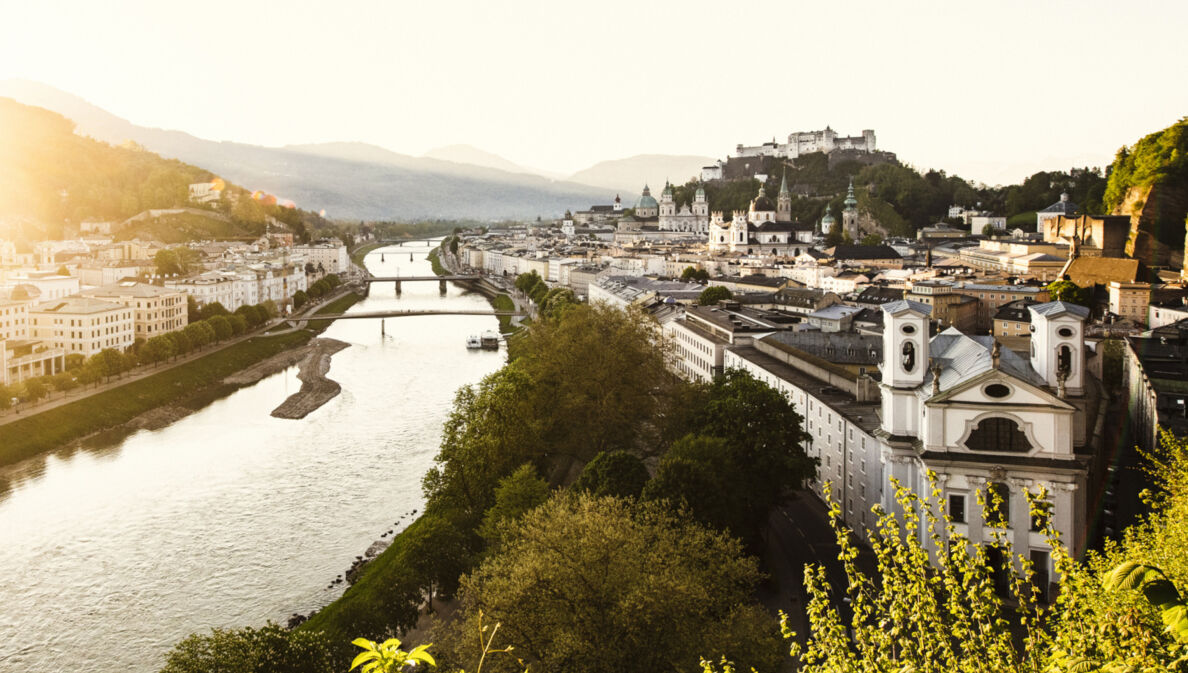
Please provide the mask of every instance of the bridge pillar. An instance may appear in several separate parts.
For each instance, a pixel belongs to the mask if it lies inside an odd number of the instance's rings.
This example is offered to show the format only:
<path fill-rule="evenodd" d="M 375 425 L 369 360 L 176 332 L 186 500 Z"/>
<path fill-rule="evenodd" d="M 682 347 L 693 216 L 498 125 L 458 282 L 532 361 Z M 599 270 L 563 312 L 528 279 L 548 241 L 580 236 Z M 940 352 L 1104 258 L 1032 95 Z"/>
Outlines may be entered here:
<path fill-rule="evenodd" d="M 401 283 L 399 280 L 394 283 L 395 287 L 395 291 L 397 295 L 400 295 L 402 290 Z"/>
<path fill-rule="evenodd" d="M 445 280 L 441 280 L 439 283 L 439 292 L 443 295 L 447 293 L 447 284 Z"/>

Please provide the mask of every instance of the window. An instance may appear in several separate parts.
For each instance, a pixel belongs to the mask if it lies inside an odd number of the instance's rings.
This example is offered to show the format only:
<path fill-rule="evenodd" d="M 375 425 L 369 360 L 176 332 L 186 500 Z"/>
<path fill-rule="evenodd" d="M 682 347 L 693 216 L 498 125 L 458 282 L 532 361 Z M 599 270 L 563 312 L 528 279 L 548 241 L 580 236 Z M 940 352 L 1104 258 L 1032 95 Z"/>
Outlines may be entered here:
<path fill-rule="evenodd" d="M 965 500 L 966 498 L 964 494 L 950 494 L 948 512 L 950 520 L 955 523 L 965 523 L 966 519 L 965 512 Z"/>
<path fill-rule="evenodd" d="M 985 418 L 978 423 L 965 442 L 966 448 L 972 451 L 1024 452 L 1030 451 L 1032 447 L 1024 432 L 1014 420 L 1000 417 Z"/>
<path fill-rule="evenodd" d="M 987 487 L 986 507 L 985 514 L 987 523 L 1010 526 L 1010 489 L 1006 484 L 999 482 L 991 482 Z"/>

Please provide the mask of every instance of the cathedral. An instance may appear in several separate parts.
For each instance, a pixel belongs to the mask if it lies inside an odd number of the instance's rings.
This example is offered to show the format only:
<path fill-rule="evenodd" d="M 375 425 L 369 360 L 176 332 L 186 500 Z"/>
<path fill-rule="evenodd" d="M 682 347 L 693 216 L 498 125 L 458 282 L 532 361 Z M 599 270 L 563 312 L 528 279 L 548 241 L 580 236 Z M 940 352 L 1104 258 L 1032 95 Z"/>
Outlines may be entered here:
<path fill-rule="evenodd" d="M 728 223 L 720 210 L 711 215 L 708 229 L 709 237 L 708 246 L 711 253 L 735 252 L 740 253 L 779 256 L 798 256 L 811 246 L 814 233 L 812 225 L 802 225 L 792 221 L 791 214 L 792 197 L 784 178 L 775 204 L 763 192 L 762 185 L 746 212 L 734 211 Z"/>
<path fill-rule="evenodd" d="M 683 204 L 678 211 L 674 198 L 672 186 L 666 182 L 665 188 L 662 193 L 658 208 L 660 230 L 686 232 L 707 235 L 709 227 L 709 207 L 703 186 L 697 188 L 691 208 L 688 204 Z"/>

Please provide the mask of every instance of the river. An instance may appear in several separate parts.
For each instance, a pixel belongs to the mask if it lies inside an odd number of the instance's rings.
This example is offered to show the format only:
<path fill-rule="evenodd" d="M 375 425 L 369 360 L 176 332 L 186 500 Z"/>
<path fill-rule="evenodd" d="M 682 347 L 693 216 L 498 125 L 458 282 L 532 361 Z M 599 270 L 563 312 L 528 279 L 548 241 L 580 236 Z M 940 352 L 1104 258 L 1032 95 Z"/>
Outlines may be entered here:
<path fill-rule="evenodd" d="M 377 320 L 342 320 L 324 334 L 352 345 L 335 356 L 328 376 L 342 384 L 342 394 L 301 421 L 274 419 L 268 413 L 300 387 L 295 367 L 240 390 L 161 430 L 139 432 L 115 444 L 39 457 L 0 472 L 0 671 L 44 672 L 141 673 L 157 672 L 174 643 L 193 632 L 285 621 L 292 612 L 306 614 L 339 596 L 346 584 L 327 586 L 386 531 L 406 526 L 423 503 L 420 481 L 436 452 L 442 426 L 457 387 L 474 383 L 503 364 L 504 352 L 465 350 L 466 336 L 497 328 L 496 318 L 483 316 L 429 316 L 386 320 L 386 337 Z M 484 298 L 451 285 L 443 297 L 436 283 L 406 283 L 398 298 L 391 284 L 379 285 L 351 311 L 418 308 L 490 310 Z M 433 275 L 425 255 L 433 248 L 423 243 L 370 252 L 365 263 L 377 275 Z"/>

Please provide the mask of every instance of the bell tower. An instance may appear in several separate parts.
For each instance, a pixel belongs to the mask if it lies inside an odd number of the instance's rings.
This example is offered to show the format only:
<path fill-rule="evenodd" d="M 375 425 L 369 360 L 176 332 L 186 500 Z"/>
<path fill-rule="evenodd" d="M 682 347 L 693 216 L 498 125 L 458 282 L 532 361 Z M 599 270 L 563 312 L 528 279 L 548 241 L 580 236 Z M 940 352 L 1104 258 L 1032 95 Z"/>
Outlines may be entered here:
<path fill-rule="evenodd" d="M 1044 380 L 1047 385 L 1057 392 L 1078 395 L 1082 394 L 1084 374 L 1084 322 L 1090 313 L 1088 308 L 1060 301 L 1030 306 L 1032 335 L 1030 358 L 1032 367 Z"/>
<path fill-rule="evenodd" d="M 776 220 L 786 222 L 791 220 L 791 195 L 786 182 L 786 170 L 782 176 L 780 188 L 777 199 Z"/>
<path fill-rule="evenodd" d="M 895 436 L 914 436 L 918 430 L 919 402 L 916 391 L 931 374 L 929 356 L 929 322 L 932 306 L 908 300 L 898 300 L 884 305 L 883 360 L 881 366 L 882 410 L 881 429 L 888 434 Z"/>

